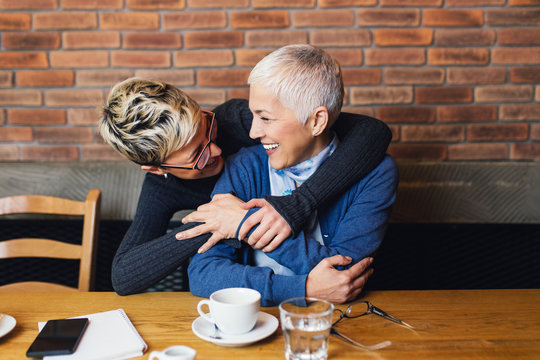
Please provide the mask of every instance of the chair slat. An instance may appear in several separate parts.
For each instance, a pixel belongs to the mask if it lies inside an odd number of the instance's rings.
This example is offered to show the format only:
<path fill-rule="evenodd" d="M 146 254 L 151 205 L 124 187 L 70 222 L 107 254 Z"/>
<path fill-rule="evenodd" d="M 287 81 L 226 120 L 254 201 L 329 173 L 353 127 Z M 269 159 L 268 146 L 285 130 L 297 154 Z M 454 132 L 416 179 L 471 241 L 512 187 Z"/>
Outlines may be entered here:
<path fill-rule="evenodd" d="M 80 259 L 82 252 L 80 245 L 66 243 L 55 240 L 35 238 L 18 238 L 0 242 L 0 258 L 5 257 L 13 258 L 16 257 L 36 257 L 51 258 L 74 259 Z"/>

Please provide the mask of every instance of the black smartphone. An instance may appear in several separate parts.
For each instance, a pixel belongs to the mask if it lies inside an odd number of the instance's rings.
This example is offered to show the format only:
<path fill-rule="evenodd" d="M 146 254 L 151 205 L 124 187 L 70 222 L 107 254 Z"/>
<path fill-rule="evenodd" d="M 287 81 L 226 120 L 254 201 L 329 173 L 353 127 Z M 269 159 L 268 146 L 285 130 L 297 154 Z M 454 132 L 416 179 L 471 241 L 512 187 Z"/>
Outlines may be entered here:
<path fill-rule="evenodd" d="M 38 358 L 51 355 L 60 355 L 71 354 L 75 351 L 88 324 L 88 318 L 79 318 L 75 319 L 48 320 L 27 351 L 27 357 Z"/>

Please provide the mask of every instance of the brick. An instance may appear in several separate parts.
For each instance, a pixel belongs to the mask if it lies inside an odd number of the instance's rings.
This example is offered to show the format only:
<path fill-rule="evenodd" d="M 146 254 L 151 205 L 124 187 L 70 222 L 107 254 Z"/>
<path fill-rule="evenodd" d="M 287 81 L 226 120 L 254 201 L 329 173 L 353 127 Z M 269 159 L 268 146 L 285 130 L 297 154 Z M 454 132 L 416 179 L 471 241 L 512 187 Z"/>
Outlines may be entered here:
<path fill-rule="evenodd" d="M 247 8 L 250 4 L 250 0 L 189 0 L 189 7 L 192 8 Z"/>
<path fill-rule="evenodd" d="M 381 69 L 369 69 L 363 68 L 357 69 L 342 69 L 343 79 L 345 85 L 376 85 L 381 84 L 382 78 L 382 73 Z"/>
<path fill-rule="evenodd" d="M 338 61 L 341 66 L 358 66 L 362 65 L 363 61 L 363 51 L 360 49 L 352 48 L 350 49 L 325 49 L 327 53 L 328 53 Z"/>
<path fill-rule="evenodd" d="M 351 104 L 359 105 L 380 104 L 394 104 L 411 103 L 413 99 L 413 94 L 412 87 L 407 86 L 399 87 L 385 86 L 387 87 L 371 87 L 351 88 Z"/>
<path fill-rule="evenodd" d="M 0 68 L 47 68 L 49 65 L 46 53 L 44 52 L 14 52 L 0 51 Z"/>
<path fill-rule="evenodd" d="M 30 30 L 31 24 L 31 15 L 24 13 L 0 13 L 0 30 Z"/>
<path fill-rule="evenodd" d="M 529 124 L 498 124 L 482 125 L 474 124 L 468 126 L 467 133 L 468 131 L 468 140 L 473 141 L 518 141 L 527 140 L 529 135 Z"/>
<path fill-rule="evenodd" d="M 499 143 L 485 143 L 483 144 L 454 144 L 448 146 L 448 160 L 501 160 L 508 159 L 509 153 L 508 145 Z"/>
<path fill-rule="evenodd" d="M 506 1 L 504 0 L 446 0 L 446 6 L 451 7 L 464 7 L 492 5 L 504 5 Z"/>
<path fill-rule="evenodd" d="M 535 91 L 535 100 L 536 102 L 540 102 L 540 86 L 536 86 Z"/>
<path fill-rule="evenodd" d="M 196 12 L 183 12 L 167 13 L 163 15 L 163 23 L 165 30 L 201 29 L 219 28 L 223 28 L 227 26 L 227 15 L 225 11 L 200 11 Z"/>
<path fill-rule="evenodd" d="M 151 12 L 113 12 L 109 13 L 100 13 L 100 23 L 102 29 L 115 30 L 157 30 L 159 27 L 159 14 Z"/>
<path fill-rule="evenodd" d="M 492 50 L 492 62 L 495 64 L 540 64 L 540 48 L 496 48 Z"/>
<path fill-rule="evenodd" d="M 357 12 L 357 26 L 418 26 L 420 23 L 420 11 L 411 9 L 359 9 Z"/>
<path fill-rule="evenodd" d="M 407 124 L 414 123 L 435 123 L 435 109 L 431 107 L 400 106 L 389 106 L 387 107 L 379 107 L 377 110 L 377 118 L 378 118 L 386 123 L 403 123 Z"/>
<path fill-rule="evenodd" d="M 442 84 L 444 81 L 444 69 L 440 68 L 411 68 L 405 67 L 401 68 L 398 67 L 394 68 L 389 68 L 385 70 L 385 84 Z"/>
<path fill-rule="evenodd" d="M 110 87 L 117 83 L 126 79 L 133 76 L 133 71 L 129 70 L 105 69 L 98 70 L 78 70 L 76 74 L 76 82 L 78 87 Z"/>
<path fill-rule="evenodd" d="M 515 143 L 511 145 L 510 158 L 514 160 L 540 160 L 540 143 Z"/>
<path fill-rule="evenodd" d="M 246 41 L 246 45 L 252 47 L 259 47 L 263 46 L 278 47 L 284 46 L 290 44 L 304 44 L 308 42 L 308 35 L 307 31 L 300 31 L 294 30 L 290 31 L 286 30 L 253 30 L 245 32 Z"/>
<path fill-rule="evenodd" d="M 504 83 L 506 79 L 506 69 L 498 67 L 489 67 L 479 68 L 473 67 L 475 68 L 449 68 L 447 71 L 447 81 L 451 84 L 485 84 Z"/>
<path fill-rule="evenodd" d="M 426 61 L 425 52 L 423 49 L 413 48 L 401 48 L 397 49 L 366 49 L 366 64 L 371 66 L 384 65 L 423 65 Z"/>
<path fill-rule="evenodd" d="M 432 48 L 428 50 L 428 64 L 433 65 L 488 65 L 490 57 L 489 49 L 479 49 L 467 48 L 463 49 L 459 48 Z"/>
<path fill-rule="evenodd" d="M 88 109 L 86 108 L 71 108 L 67 110 L 67 123 L 71 125 L 81 126 L 90 125 L 96 125 L 101 115 L 100 114 L 97 109 L 93 108 Z"/>
<path fill-rule="evenodd" d="M 529 6 L 540 5 L 540 1 L 538 0 L 510 0 L 509 3 L 510 6 Z"/>
<path fill-rule="evenodd" d="M 439 106 L 437 110 L 438 112 L 438 121 L 444 123 L 450 122 L 455 123 L 463 122 L 464 123 L 487 122 L 493 122 L 497 120 L 497 106 L 493 105 L 479 105 L 461 106 Z"/>
<path fill-rule="evenodd" d="M 401 127 L 401 140 L 405 142 L 463 142 L 465 138 L 465 130 L 463 126 L 459 125 L 405 125 Z"/>
<path fill-rule="evenodd" d="M 452 103 L 466 103 L 472 101 L 472 89 L 469 87 L 452 87 L 449 86 L 445 87 L 424 87 L 415 89 L 415 95 L 416 103 L 421 104 Z"/>
<path fill-rule="evenodd" d="M 0 105 L 10 106 L 18 106 L 16 105 L 25 106 L 40 106 L 42 103 L 42 98 L 40 90 L 31 90 L 9 89 L 7 90 L 0 90 Z"/>
<path fill-rule="evenodd" d="M 433 40 L 433 29 L 373 29 L 374 44 L 380 46 L 413 46 L 430 45 Z"/>
<path fill-rule="evenodd" d="M 384 6 L 409 6 L 430 7 L 438 7 L 442 5 L 442 0 L 381 0 L 381 5 Z"/>
<path fill-rule="evenodd" d="M 0 88 L 8 88 L 13 87 L 13 73 L 10 71 L 1 71 L 0 69 Z"/>
<path fill-rule="evenodd" d="M 42 71 L 26 70 L 17 72 L 17 85 L 23 87 L 49 87 L 70 86 L 74 86 L 74 73 L 70 70 L 44 70 Z"/>
<path fill-rule="evenodd" d="M 526 85 L 506 85 L 496 86 L 490 85 L 492 86 L 480 86 L 475 88 L 475 100 L 478 102 L 524 102 L 531 101 L 533 97 L 533 90 L 532 86 Z"/>
<path fill-rule="evenodd" d="M 483 26 L 483 10 L 459 10 L 437 9 L 426 9 L 423 13 L 423 26 L 446 27 L 462 27 Z"/>
<path fill-rule="evenodd" d="M 185 0 L 126 0 L 126 4 L 128 9 L 144 10 L 180 10 L 185 8 L 186 2 Z"/>
<path fill-rule="evenodd" d="M 400 140 L 400 129 L 401 129 L 399 125 L 389 125 L 389 128 L 391 132 L 391 142 L 396 142 Z"/>
<path fill-rule="evenodd" d="M 45 90 L 45 104 L 48 106 L 102 106 L 104 99 L 103 92 L 100 90 L 79 90 L 72 89 L 68 90 Z"/>
<path fill-rule="evenodd" d="M 316 0 L 253 0 L 253 8 L 272 8 L 276 7 L 297 8 L 311 8 L 315 7 Z"/>
<path fill-rule="evenodd" d="M 191 51 L 178 51 L 173 54 L 174 62 L 174 67 L 197 67 L 220 66 L 228 66 L 233 65 L 234 61 L 233 52 L 230 50 L 195 50 Z"/>
<path fill-rule="evenodd" d="M 310 43 L 315 46 L 323 47 L 328 46 L 366 46 L 371 44 L 370 34 L 368 30 L 360 29 L 316 29 L 311 31 L 311 39 Z"/>
<path fill-rule="evenodd" d="M 189 86 L 195 84 L 195 75 L 194 70 L 189 69 L 179 70 L 155 70 L 151 69 L 149 70 L 137 70 L 135 73 L 136 76 L 148 79 L 160 80 L 167 83 L 177 86 Z"/>
<path fill-rule="evenodd" d="M 58 0 L 0 0 L 0 9 L 7 10 L 16 10 L 25 9 L 30 10 L 56 9 L 58 6 Z"/>
<path fill-rule="evenodd" d="M 18 146 L 14 145 L 0 145 L 0 161 L 17 161 L 19 158 L 19 151 Z"/>
<path fill-rule="evenodd" d="M 435 44 L 441 46 L 452 46 L 475 45 L 491 45 L 495 43 L 495 31 L 491 29 L 437 29 L 435 36 Z"/>
<path fill-rule="evenodd" d="M 150 33 L 132 32 L 130 33 L 125 33 L 123 46 L 127 49 L 176 49 L 181 48 L 182 44 L 180 33 Z"/>
<path fill-rule="evenodd" d="M 540 25 L 540 9 L 535 9 L 526 8 L 522 9 L 486 9 L 486 24 L 491 26 L 508 25 L 524 26 L 531 25 Z"/>
<path fill-rule="evenodd" d="M 374 109 L 371 107 L 342 107 L 342 112 L 354 113 L 357 114 L 369 116 L 374 117 L 375 115 Z M 390 125 L 390 127 L 392 131 L 392 127 Z"/>
<path fill-rule="evenodd" d="M 64 49 L 90 49 L 113 48 L 119 48 L 121 44 L 121 39 L 120 32 L 112 31 L 67 31 L 62 33 L 62 41 Z"/>
<path fill-rule="evenodd" d="M 64 11 L 60 12 L 33 13 L 33 26 L 34 30 L 44 30 L 67 29 L 93 29 L 97 28 L 97 15 L 93 12 L 75 12 Z"/>
<path fill-rule="evenodd" d="M 81 146 L 81 160 L 84 161 L 121 161 L 126 161 L 126 159 L 107 144 L 85 144 Z"/>
<path fill-rule="evenodd" d="M 347 26 L 353 26 L 355 23 L 355 13 L 351 10 L 308 10 L 304 11 L 292 12 L 292 18 L 293 26 L 298 27 L 331 27 L 338 26 L 342 27 Z"/>
<path fill-rule="evenodd" d="M 446 160 L 447 154 L 447 145 L 429 144 L 391 144 L 389 147 L 388 152 L 394 159 L 403 160 L 428 161 L 437 161 Z"/>
<path fill-rule="evenodd" d="M 233 28 L 285 28 L 290 26 L 289 17 L 289 12 L 282 10 L 268 10 L 266 11 L 245 11 L 233 12 L 229 14 L 230 20 L 230 26 Z"/>
<path fill-rule="evenodd" d="M 526 120 L 539 121 L 540 119 L 540 104 L 522 104 L 518 105 L 510 104 L 502 104 L 500 107 L 500 116 L 501 120 L 508 121 L 528 121 Z"/>
<path fill-rule="evenodd" d="M 36 125 L 40 126 L 51 125 L 62 125 L 66 123 L 66 111 L 62 109 L 8 109 L 8 115 L 10 124 L 17 125 Z"/>
<path fill-rule="evenodd" d="M 90 1 L 86 0 L 62 0 L 62 9 L 86 9 L 84 10 L 93 9 L 99 10 L 112 9 L 122 9 L 124 0 L 94 0 Z"/>
<path fill-rule="evenodd" d="M 531 127 L 531 140 L 540 140 L 540 124 L 532 124 Z"/>
<path fill-rule="evenodd" d="M 65 146 L 54 145 L 50 146 L 25 146 L 21 147 L 21 161 L 77 161 L 79 158 L 79 151 L 77 146 Z"/>
<path fill-rule="evenodd" d="M 105 67 L 109 66 L 109 55 L 107 51 L 58 51 L 49 53 L 52 68 L 53 67 L 60 68 L 74 68 L 97 67 Z"/>
<path fill-rule="evenodd" d="M 56 49 L 60 47 L 60 35 L 57 33 L 4 33 L 2 36 L 2 41 L 4 48 L 9 49 Z"/>
<path fill-rule="evenodd" d="M 540 67 L 521 67 L 517 68 L 510 68 L 510 81 L 519 83 L 522 82 L 528 83 L 526 82 L 539 83 L 540 81 Z"/>
<path fill-rule="evenodd" d="M 2 127 L 0 130 L 0 142 L 29 142 L 33 141 L 33 132 L 31 127 Z"/>
<path fill-rule="evenodd" d="M 228 92 L 228 99 L 244 99 L 248 100 L 249 98 L 249 88 L 233 88 L 235 89 L 230 89 Z"/>
<path fill-rule="evenodd" d="M 165 51 L 120 51 L 113 51 L 111 57 L 111 62 L 113 67 L 171 67 L 171 57 L 169 52 Z"/>
<path fill-rule="evenodd" d="M 209 32 L 189 32 L 184 35 L 185 48 L 224 48 L 239 47 L 243 45 L 243 32 L 239 31 L 213 31 Z"/>
<path fill-rule="evenodd" d="M 236 65 L 241 66 L 248 66 L 252 67 L 256 65 L 259 61 L 267 55 L 273 51 L 269 49 L 267 50 L 251 49 L 236 49 L 235 52 Z"/>
<path fill-rule="evenodd" d="M 198 84 L 200 86 L 216 87 L 239 86 L 243 86 L 247 85 L 247 81 L 250 71 L 251 70 L 238 69 L 216 70 L 206 70 L 204 69 L 197 72 Z"/>
<path fill-rule="evenodd" d="M 94 133 L 93 129 L 86 127 L 80 128 L 35 128 L 36 135 L 36 139 L 38 143 L 89 143 L 93 142 L 94 137 Z"/>
<path fill-rule="evenodd" d="M 497 30 L 497 40 L 499 44 L 504 45 L 536 45 L 540 44 L 540 28 L 501 28 Z"/>
<path fill-rule="evenodd" d="M 6 117 L 4 109 L 0 109 L 0 125 L 4 125 L 6 122 Z"/>
<path fill-rule="evenodd" d="M 198 103 L 202 106 L 206 105 L 209 106 L 214 107 L 225 102 L 226 98 L 225 94 L 225 90 L 219 89 L 184 89 L 188 94 L 191 97 Z"/>

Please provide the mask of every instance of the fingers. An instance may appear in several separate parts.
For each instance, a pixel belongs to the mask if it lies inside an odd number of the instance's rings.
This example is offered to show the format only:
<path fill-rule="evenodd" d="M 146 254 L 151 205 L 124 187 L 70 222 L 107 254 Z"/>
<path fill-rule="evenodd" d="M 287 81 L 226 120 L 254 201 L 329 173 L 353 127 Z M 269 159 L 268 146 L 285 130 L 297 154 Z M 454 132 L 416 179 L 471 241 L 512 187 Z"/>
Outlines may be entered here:
<path fill-rule="evenodd" d="M 177 233 L 175 237 L 176 237 L 177 240 L 183 240 L 192 238 L 206 233 L 211 232 L 211 230 L 207 224 L 201 224 L 190 229 Z"/>
<path fill-rule="evenodd" d="M 274 250 L 281 245 L 281 243 L 289 236 L 286 236 L 282 234 L 279 234 L 274 237 L 274 239 L 270 242 L 271 243 L 263 248 L 263 252 L 270 252 Z"/>
<path fill-rule="evenodd" d="M 201 254 L 207 251 L 208 250 L 220 241 L 221 239 L 220 237 L 212 235 L 205 244 L 204 244 L 198 249 L 198 253 Z"/>
<path fill-rule="evenodd" d="M 321 261 L 321 263 L 323 263 L 329 267 L 344 266 L 349 264 L 352 262 L 352 258 L 348 256 L 338 255 L 334 255 L 334 256 L 326 258 Z"/>
<path fill-rule="evenodd" d="M 247 218 L 242 225 L 239 232 L 238 237 L 240 240 L 244 239 L 252 228 L 254 226 L 260 223 L 262 220 L 264 216 L 262 212 L 260 211 L 256 211 Z"/>
<path fill-rule="evenodd" d="M 246 210 L 248 210 L 254 207 L 262 207 L 267 203 L 266 200 L 257 198 L 256 199 L 252 199 L 249 201 L 243 204 L 242 203 L 242 208 Z"/>
<path fill-rule="evenodd" d="M 373 258 L 372 257 L 368 257 L 363 259 L 349 268 L 349 269 L 344 271 L 349 272 L 351 277 L 356 278 L 360 276 L 371 266 L 373 262 Z"/>

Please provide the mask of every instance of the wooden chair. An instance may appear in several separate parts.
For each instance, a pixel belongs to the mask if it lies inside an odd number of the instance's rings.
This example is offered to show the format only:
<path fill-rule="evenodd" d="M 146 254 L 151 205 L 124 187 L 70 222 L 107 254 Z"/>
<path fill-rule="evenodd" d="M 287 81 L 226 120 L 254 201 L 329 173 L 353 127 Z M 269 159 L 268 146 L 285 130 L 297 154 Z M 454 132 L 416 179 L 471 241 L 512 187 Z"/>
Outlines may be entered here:
<path fill-rule="evenodd" d="M 97 247 L 97 240 L 100 215 L 101 193 L 100 189 L 91 189 L 85 201 L 77 201 L 58 197 L 37 195 L 23 195 L 0 198 L 0 215 L 29 213 L 36 214 L 82 215 L 84 219 L 81 245 L 71 244 L 55 240 L 39 238 L 23 238 L 11 239 L 0 242 L 0 259 L 7 258 L 32 257 L 70 259 L 80 259 L 78 288 L 71 287 L 50 282 L 34 281 L 28 281 L 8 284 L 0 287 L 0 291 L 89 291 L 93 290 Z"/>

